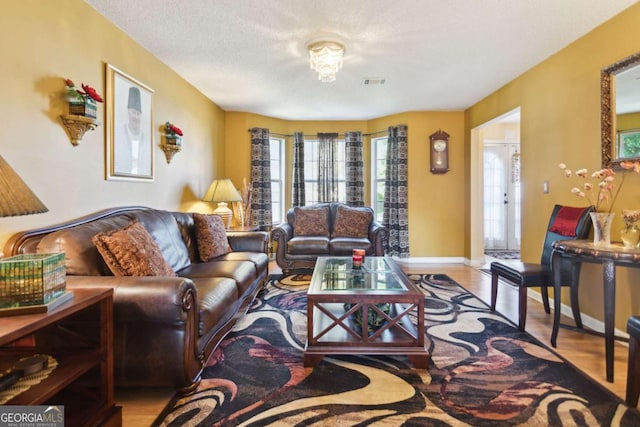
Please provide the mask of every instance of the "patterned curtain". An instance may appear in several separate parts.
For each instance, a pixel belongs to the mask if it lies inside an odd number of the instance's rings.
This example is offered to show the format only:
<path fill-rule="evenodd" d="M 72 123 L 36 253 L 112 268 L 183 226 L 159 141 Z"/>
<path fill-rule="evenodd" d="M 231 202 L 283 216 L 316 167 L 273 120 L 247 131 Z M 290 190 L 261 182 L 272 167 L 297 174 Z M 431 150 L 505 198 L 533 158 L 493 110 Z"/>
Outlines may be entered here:
<path fill-rule="evenodd" d="M 409 256 L 408 204 L 408 129 L 406 125 L 399 125 L 395 127 L 389 127 L 389 135 L 387 147 L 386 172 L 383 219 L 383 224 L 389 229 L 389 236 L 385 253 L 389 255 L 404 258 Z"/>
<path fill-rule="evenodd" d="M 345 171 L 346 179 L 346 203 L 353 206 L 364 206 L 364 168 L 363 153 L 362 132 L 349 132 L 345 133 L 345 145 L 346 155 L 345 159 L 346 163 Z"/>
<path fill-rule="evenodd" d="M 293 159 L 293 168 L 292 191 L 292 206 L 304 206 L 306 202 L 305 199 L 304 163 L 304 136 L 303 132 L 294 132 Z"/>
<path fill-rule="evenodd" d="M 338 195 L 337 174 L 335 170 L 338 133 L 318 133 L 318 176 L 317 180 L 318 188 L 318 202 L 330 202 L 338 200 Z"/>
<path fill-rule="evenodd" d="M 270 137 L 269 130 L 265 128 L 251 128 L 251 184 L 252 188 L 251 211 L 251 224 L 260 227 L 260 229 L 268 231 L 272 228 L 272 207 L 271 184 L 270 157 Z"/>

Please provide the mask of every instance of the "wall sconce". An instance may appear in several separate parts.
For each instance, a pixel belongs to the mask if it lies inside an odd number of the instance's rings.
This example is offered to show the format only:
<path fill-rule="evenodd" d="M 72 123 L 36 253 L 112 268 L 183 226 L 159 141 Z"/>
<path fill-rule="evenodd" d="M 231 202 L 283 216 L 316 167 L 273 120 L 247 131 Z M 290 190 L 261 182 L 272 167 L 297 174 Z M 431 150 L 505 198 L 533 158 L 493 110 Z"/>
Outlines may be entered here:
<path fill-rule="evenodd" d="M 62 121 L 70 136 L 72 145 L 77 146 L 87 130 L 94 130 L 100 123 L 96 120 L 97 112 L 97 106 L 96 102 L 103 102 L 102 97 L 90 86 L 82 84 L 82 90 L 77 89 L 73 81 L 65 78 L 66 94 L 69 104 L 69 114 L 61 116 Z"/>
<path fill-rule="evenodd" d="M 77 146 L 82 139 L 85 133 L 89 130 L 95 130 L 100 123 L 96 120 L 92 118 L 83 116 L 69 114 L 61 116 L 62 121 L 70 136 L 72 145 Z"/>
<path fill-rule="evenodd" d="M 164 126 L 165 136 L 165 142 L 161 147 L 164 152 L 168 165 L 175 154 L 181 151 L 182 142 L 181 141 L 183 134 L 182 130 L 176 126 L 167 121 Z"/>
<path fill-rule="evenodd" d="M 182 148 L 181 145 L 180 138 L 178 138 L 178 143 L 174 142 L 169 138 L 165 136 L 165 143 L 160 148 L 164 151 L 167 162 L 168 165 L 176 153 L 180 152 Z"/>

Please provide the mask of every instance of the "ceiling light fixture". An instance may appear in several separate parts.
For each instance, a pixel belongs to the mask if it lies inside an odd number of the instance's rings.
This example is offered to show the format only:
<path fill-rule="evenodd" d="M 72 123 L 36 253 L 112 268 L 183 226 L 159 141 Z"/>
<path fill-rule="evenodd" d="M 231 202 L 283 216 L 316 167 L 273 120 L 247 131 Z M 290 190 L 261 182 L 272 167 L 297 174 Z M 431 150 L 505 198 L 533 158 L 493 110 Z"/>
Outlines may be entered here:
<path fill-rule="evenodd" d="M 344 45 L 335 41 L 319 41 L 310 43 L 307 47 L 309 52 L 310 68 L 318 72 L 319 80 L 323 82 L 331 82 L 336 80 L 336 73 L 341 69 L 343 61 L 343 57 L 346 49 Z"/>

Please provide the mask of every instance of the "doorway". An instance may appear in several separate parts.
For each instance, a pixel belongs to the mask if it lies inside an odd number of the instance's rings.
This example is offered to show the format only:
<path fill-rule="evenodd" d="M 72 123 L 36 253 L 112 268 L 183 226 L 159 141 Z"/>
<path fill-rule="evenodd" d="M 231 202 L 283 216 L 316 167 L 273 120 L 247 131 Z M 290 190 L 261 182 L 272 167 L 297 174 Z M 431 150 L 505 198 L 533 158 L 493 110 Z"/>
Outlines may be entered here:
<path fill-rule="evenodd" d="M 520 109 L 519 107 L 471 130 L 471 144 L 470 149 L 471 161 L 470 176 L 471 180 L 470 221 L 470 251 L 469 266 L 482 267 L 486 262 L 486 251 L 508 251 L 505 249 L 485 249 L 485 243 L 489 246 L 517 248 L 515 257 L 519 258 L 520 240 L 520 194 L 519 190 L 521 155 L 520 144 Z M 494 178 L 499 184 L 491 184 L 497 188 L 493 189 L 488 184 L 485 190 L 485 174 L 489 175 L 489 169 L 500 169 L 500 179 Z M 491 161 L 497 165 L 491 164 L 485 172 L 485 145 L 492 150 Z M 485 236 L 485 227 L 490 230 L 494 227 L 485 224 L 485 215 L 496 217 L 490 218 L 487 224 L 495 223 L 504 232 L 489 231 Z M 487 204 L 493 204 L 493 208 L 484 209 Z M 515 182 L 511 186 L 512 174 Z M 511 254 L 506 255 L 511 259 Z"/>

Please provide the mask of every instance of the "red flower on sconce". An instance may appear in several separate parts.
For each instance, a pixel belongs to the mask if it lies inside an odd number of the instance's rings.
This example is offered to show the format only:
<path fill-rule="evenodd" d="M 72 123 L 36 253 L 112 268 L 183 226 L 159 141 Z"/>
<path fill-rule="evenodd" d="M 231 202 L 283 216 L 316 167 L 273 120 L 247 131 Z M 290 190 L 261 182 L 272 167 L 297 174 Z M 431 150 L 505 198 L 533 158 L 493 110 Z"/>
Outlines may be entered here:
<path fill-rule="evenodd" d="M 183 132 L 181 129 L 174 125 L 169 122 L 166 122 L 165 127 L 165 129 L 166 135 L 171 136 L 183 136 Z"/>
<path fill-rule="evenodd" d="M 74 82 L 70 79 L 65 79 L 65 83 L 67 87 L 68 95 L 72 98 L 76 99 L 79 101 L 86 101 L 87 99 L 91 99 L 97 102 L 103 102 L 103 98 L 99 95 L 95 89 L 90 86 L 81 83 L 82 90 L 76 88 Z"/>

